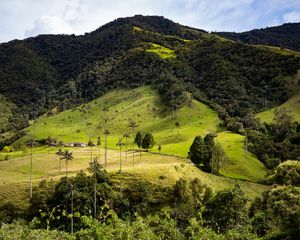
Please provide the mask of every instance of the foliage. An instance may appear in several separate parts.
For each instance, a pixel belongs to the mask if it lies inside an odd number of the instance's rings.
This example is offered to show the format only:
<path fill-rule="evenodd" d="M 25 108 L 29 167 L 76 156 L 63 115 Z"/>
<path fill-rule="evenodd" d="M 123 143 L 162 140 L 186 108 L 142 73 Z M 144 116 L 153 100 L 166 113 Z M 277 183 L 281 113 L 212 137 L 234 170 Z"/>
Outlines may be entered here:
<path fill-rule="evenodd" d="M 300 51 L 299 31 L 300 27 L 300 23 L 286 23 L 276 27 L 270 27 L 262 29 L 257 29 L 241 33 L 227 32 L 222 32 L 216 33 L 220 35 L 231 39 L 240 41 L 251 44 L 259 44 L 277 46 L 284 48 L 292 49 L 298 51 Z"/>
<path fill-rule="evenodd" d="M 300 212 L 300 194 L 299 189 L 291 186 L 286 186 L 282 187 L 276 187 L 271 190 L 264 193 L 262 199 L 257 199 L 252 205 L 250 211 L 253 216 L 252 223 L 253 227 L 255 231 L 258 235 L 266 235 L 270 237 L 269 239 L 295 239 L 299 236 Z M 274 238 L 271 236 L 274 235 Z"/>
<path fill-rule="evenodd" d="M 155 143 L 153 136 L 151 133 L 146 133 L 143 138 L 142 143 L 142 148 L 147 150 L 153 148 L 153 147 Z"/>
<path fill-rule="evenodd" d="M 285 185 L 300 186 L 300 163 L 297 161 L 291 162 L 293 161 L 289 161 L 278 165 L 274 170 L 274 172 L 269 178 L 271 183 L 276 184 Z"/>
<path fill-rule="evenodd" d="M 203 214 L 205 221 L 206 219 L 206 224 L 216 231 L 219 232 L 226 232 L 227 230 L 247 224 L 248 220 L 247 212 L 245 207 L 247 202 L 247 200 L 243 192 L 237 184 L 234 189 L 220 191 L 213 196 L 208 202 L 205 210 Z"/>

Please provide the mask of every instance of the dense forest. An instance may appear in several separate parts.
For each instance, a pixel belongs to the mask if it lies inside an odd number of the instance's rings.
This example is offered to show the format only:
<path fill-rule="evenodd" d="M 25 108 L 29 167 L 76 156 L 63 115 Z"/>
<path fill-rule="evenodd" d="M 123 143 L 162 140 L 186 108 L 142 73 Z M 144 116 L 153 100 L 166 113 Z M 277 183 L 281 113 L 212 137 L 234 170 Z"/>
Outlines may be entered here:
<path fill-rule="evenodd" d="M 230 32 L 218 32 L 217 34 L 233 40 L 235 40 L 250 44 L 268 45 L 281 47 L 297 51 L 300 51 L 300 23 L 287 23 L 280 26 L 263 28 L 264 29 L 257 29 L 245 32 L 240 33 Z"/>

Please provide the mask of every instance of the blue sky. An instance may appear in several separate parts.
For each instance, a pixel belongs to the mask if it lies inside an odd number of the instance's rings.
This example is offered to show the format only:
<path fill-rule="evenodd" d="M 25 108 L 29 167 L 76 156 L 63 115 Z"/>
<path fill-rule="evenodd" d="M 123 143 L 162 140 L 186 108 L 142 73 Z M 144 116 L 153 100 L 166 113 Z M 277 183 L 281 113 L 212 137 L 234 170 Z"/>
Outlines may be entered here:
<path fill-rule="evenodd" d="M 0 42 L 6 42 L 15 39 L 21 39 L 47 33 L 81 34 L 94 30 L 100 26 L 119 17 L 132 16 L 136 14 L 151 15 L 160 15 L 182 24 L 211 31 L 235 31 L 239 32 L 262 27 L 278 25 L 288 22 L 300 22 L 300 0 L 161 0 L 157 1 L 153 0 L 0 0 Z"/>

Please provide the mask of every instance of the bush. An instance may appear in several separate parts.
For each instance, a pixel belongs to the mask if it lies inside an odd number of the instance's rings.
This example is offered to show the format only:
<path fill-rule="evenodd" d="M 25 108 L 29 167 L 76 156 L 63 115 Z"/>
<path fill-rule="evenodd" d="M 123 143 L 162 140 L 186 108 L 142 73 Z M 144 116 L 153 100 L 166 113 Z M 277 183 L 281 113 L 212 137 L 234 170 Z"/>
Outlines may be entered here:
<path fill-rule="evenodd" d="M 285 185 L 300 186 L 300 163 L 297 161 L 287 161 L 289 162 L 285 162 L 277 166 L 274 171 L 273 175 L 270 176 L 270 179 L 271 183 L 283 185 Z"/>

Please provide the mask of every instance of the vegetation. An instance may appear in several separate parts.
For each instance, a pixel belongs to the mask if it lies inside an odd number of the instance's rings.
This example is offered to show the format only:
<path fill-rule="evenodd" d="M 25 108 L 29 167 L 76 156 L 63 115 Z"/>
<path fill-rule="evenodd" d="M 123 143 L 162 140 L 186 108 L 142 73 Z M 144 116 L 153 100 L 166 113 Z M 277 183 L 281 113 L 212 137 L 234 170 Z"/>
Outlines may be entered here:
<path fill-rule="evenodd" d="M 251 44 L 259 44 L 277 46 L 284 48 L 291 49 L 296 51 L 300 51 L 299 31 L 300 27 L 300 23 L 287 23 L 280 26 L 273 27 L 269 27 L 264 29 L 257 29 L 246 32 L 241 33 L 227 32 L 220 32 L 216 34 L 232 39 L 240 41 Z"/>

